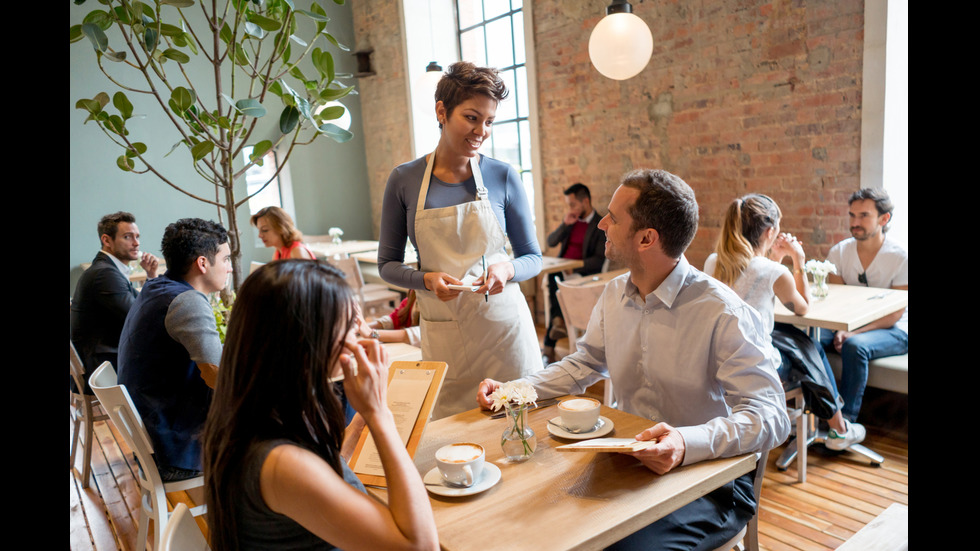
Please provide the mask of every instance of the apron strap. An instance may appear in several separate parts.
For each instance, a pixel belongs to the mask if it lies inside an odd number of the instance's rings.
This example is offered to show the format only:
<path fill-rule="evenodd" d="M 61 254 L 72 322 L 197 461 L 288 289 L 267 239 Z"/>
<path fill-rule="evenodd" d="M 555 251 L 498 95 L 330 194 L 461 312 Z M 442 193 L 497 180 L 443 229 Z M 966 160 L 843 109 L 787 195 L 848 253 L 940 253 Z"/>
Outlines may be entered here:
<path fill-rule="evenodd" d="M 485 186 L 479 164 L 480 156 L 478 153 L 476 156 L 470 158 L 469 162 L 476 186 L 476 199 L 480 201 L 488 201 L 488 192 Z M 435 151 L 429 154 L 426 166 L 420 189 L 417 207 L 417 212 L 423 211 L 434 165 Z"/>

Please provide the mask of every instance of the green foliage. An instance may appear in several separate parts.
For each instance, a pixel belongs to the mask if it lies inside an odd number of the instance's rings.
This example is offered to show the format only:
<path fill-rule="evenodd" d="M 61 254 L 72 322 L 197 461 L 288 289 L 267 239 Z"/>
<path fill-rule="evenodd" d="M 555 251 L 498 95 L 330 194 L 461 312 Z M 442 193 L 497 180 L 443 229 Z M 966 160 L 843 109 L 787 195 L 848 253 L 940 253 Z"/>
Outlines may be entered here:
<path fill-rule="evenodd" d="M 103 72 L 116 89 L 111 98 L 106 92 L 76 101 L 76 108 L 87 113 L 86 122 L 93 121 L 123 152 L 116 160 L 118 169 L 140 173 L 151 172 L 190 197 L 215 205 L 227 213 L 233 231 L 236 209 L 248 199 L 234 197 L 235 182 L 251 164 L 261 164 L 263 156 L 274 148 L 285 149 L 284 163 L 296 146 L 309 144 L 322 134 L 339 143 L 349 141 L 353 134 L 328 122 L 343 116 L 344 108 L 336 105 L 323 109 L 324 105 L 355 92 L 353 87 L 337 80 L 350 76 L 337 74 L 331 48 L 350 51 L 326 31 L 330 18 L 316 0 L 306 9 L 296 10 L 294 0 L 218 0 L 216 4 L 199 0 L 99 0 L 78 25 L 69 26 L 69 43 L 88 42 L 94 50 L 93 69 Z M 163 129 L 140 127 L 132 99 L 150 97 L 149 104 L 163 111 L 180 137 L 168 154 L 181 151 L 204 179 L 218 187 L 212 197 L 199 197 L 185 190 L 152 165 L 145 143 L 130 137 L 132 133 L 159 134 Z M 272 108 L 280 112 L 278 123 L 256 125 Z M 248 144 L 254 149 L 245 167 L 239 152 Z M 210 75 L 205 82 L 194 82 L 191 75 Z M 194 90 L 214 90 L 206 99 Z M 76 5 L 84 5 L 87 0 L 73 0 Z M 149 109 L 145 100 L 135 105 Z M 281 110 L 268 103 L 281 102 Z M 202 64 L 204 69 L 186 70 Z M 108 72 L 106 61 L 113 62 Z"/>

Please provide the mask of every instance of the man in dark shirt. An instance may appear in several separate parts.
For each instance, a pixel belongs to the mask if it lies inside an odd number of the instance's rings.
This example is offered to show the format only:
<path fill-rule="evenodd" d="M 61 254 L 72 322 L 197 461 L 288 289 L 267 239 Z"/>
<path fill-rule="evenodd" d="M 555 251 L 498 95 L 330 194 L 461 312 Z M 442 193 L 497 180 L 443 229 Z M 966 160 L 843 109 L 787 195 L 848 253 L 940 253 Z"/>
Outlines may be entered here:
<path fill-rule="evenodd" d="M 71 338 L 85 366 L 86 376 L 95 370 L 102 362 L 108 361 L 118 368 L 117 353 L 119 338 L 125 319 L 137 296 L 137 292 L 128 279 L 130 274 L 129 261 L 138 260 L 150 279 L 156 277 L 159 261 L 152 254 L 140 252 L 140 233 L 133 215 L 126 211 L 103 216 L 97 226 L 101 249 L 78 281 L 70 308 L 70 326 Z"/>
<path fill-rule="evenodd" d="M 550 248 L 561 245 L 559 256 L 563 258 L 583 260 L 584 266 L 574 272 L 583 275 L 591 275 L 601 271 L 605 258 L 604 246 L 605 240 L 603 232 L 598 230 L 598 223 L 601 217 L 592 207 L 590 189 L 582 183 L 575 183 L 564 191 L 565 201 L 568 209 L 560 226 L 548 236 L 547 243 Z M 549 364 L 555 360 L 554 348 L 558 335 L 564 328 L 564 323 L 556 296 L 558 279 L 562 278 L 562 273 L 551 273 L 548 281 L 551 318 L 545 336 L 543 353 Z"/>

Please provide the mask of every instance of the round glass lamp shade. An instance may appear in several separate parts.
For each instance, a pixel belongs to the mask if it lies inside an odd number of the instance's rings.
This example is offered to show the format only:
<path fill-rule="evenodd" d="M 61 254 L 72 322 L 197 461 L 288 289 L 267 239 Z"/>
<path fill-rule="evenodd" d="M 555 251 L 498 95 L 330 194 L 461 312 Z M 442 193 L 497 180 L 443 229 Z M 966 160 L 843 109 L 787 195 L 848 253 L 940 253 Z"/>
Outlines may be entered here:
<path fill-rule="evenodd" d="M 592 63 L 601 74 L 611 79 L 622 80 L 632 78 L 642 71 L 651 58 L 653 47 L 652 33 L 644 21 L 631 13 L 614 13 L 606 16 L 597 24 L 591 35 L 589 43 L 589 53 Z"/>

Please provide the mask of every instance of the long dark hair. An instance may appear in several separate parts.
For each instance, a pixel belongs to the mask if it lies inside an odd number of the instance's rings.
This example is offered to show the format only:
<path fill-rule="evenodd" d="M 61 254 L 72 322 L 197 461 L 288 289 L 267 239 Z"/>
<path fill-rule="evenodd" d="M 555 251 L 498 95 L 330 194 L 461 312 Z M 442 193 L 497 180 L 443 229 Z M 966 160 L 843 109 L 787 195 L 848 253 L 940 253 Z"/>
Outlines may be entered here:
<path fill-rule="evenodd" d="M 717 262 L 713 276 L 732 288 L 755 254 L 755 250 L 761 245 L 763 236 L 768 229 L 775 226 L 781 217 L 779 206 L 769 197 L 761 194 L 751 194 L 735 200 L 730 204 L 727 210 L 723 229 L 716 246 Z"/>
<path fill-rule="evenodd" d="M 343 339 L 354 323 L 353 293 L 345 282 L 343 273 L 324 263 L 305 260 L 285 260 L 266 264 L 247 278 L 240 290 L 231 315 L 216 387 L 204 432 L 204 468 L 212 550 L 237 549 L 237 512 L 243 459 L 253 443 L 282 437 L 321 456 L 340 476 L 341 470 L 339 452 L 343 437 L 345 417 L 341 404 L 328 380 L 330 367 L 337 365 Z"/>

